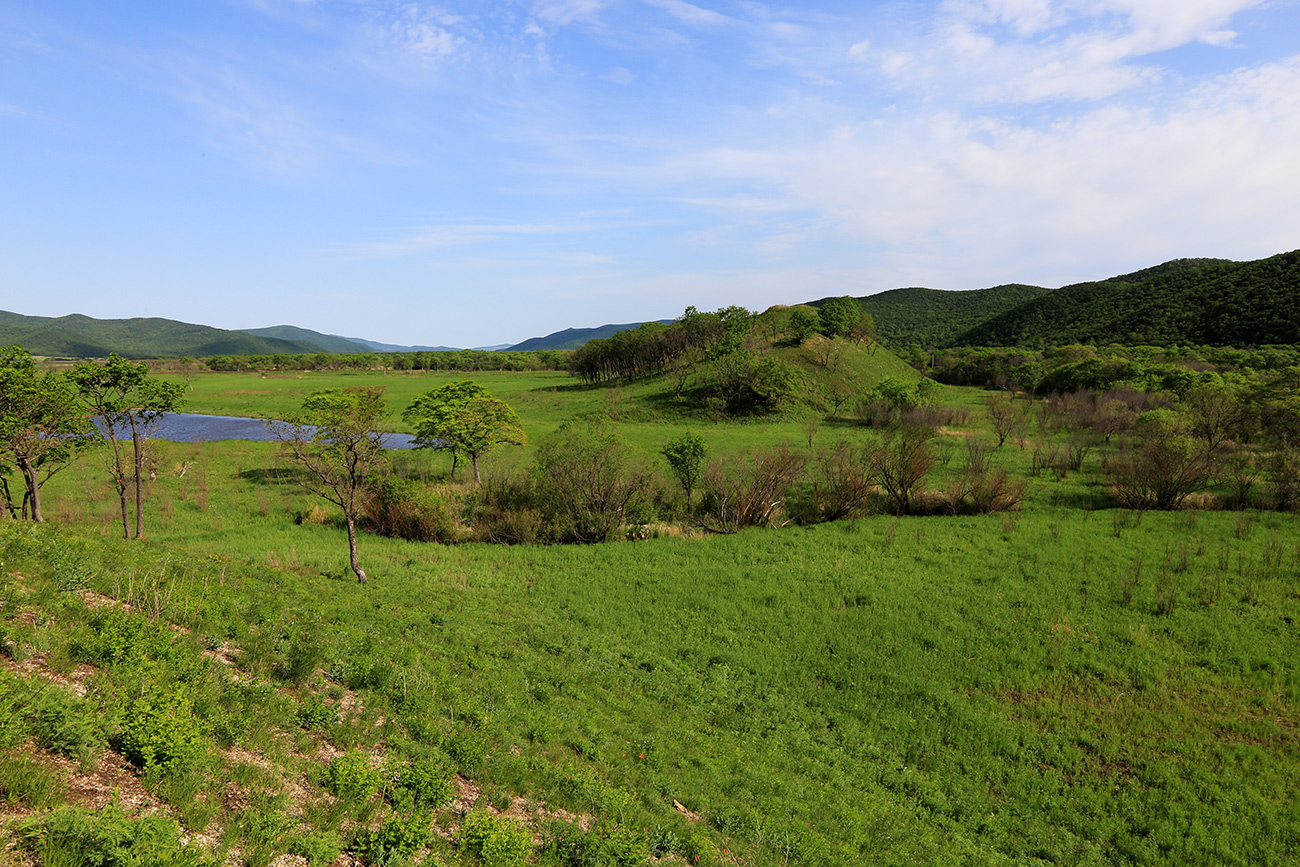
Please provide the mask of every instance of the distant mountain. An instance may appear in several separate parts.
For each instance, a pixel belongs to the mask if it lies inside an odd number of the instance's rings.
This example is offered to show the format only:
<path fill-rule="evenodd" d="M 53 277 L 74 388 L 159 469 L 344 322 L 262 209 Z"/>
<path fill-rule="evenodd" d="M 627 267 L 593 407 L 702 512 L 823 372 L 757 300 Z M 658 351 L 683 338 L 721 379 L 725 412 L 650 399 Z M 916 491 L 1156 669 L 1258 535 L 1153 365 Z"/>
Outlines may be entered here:
<path fill-rule="evenodd" d="M 104 357 L 113 352 L 132 358 L 190 356 L 194 357 L 229 354 L 318 352 L 320 348 L 310 343 L 262 336 L 157 318 L 108 319 L 102 320 L 76 314 L 56 318 L 27 316 L 0 310 L 0 345 L 20 345 L 35 355 L 70 357 Z"/>
<path fill-rule="evenodd" d="M 894 289 L 858 299 L 864 311 L 872 315 L 881 341 L 890 346 L 920 345 L 937 347 L 951 345 L 961 334 L 1021 305 L 1052 292 L 1049 288 L 1017 284 L 1008 284 L 995 287 L 966 291 L 952 291 L 915 287 Z M 827 299 L 811 302 L 814 307 L 820 307 Z"/>
<path fill-rule="evenodd" d="M 384 352 L 448 351 L 459 351 L 458 347 L 415 345 L 400 345 L 384 343 L 358 338 L 337 338 L 341 340 L 346 340 L 359 345 L 365 350 Z M 348 351 L 358 351 L 354 349 Z"/>
<path fill-rule="evenodd" d="M 1027 302 L 963 332 L 953 343 L 960 345 L 1043 346 L 1077 343 L 1147 345 L 1193 344 L 1235 346 L 1300 343 L 1300 250 L 1246 263 L 1215 259 L 1182 259 L 1110 279 L 1066 286 Z"/>
<path fill-rule="evenodd" d="M 627 324 L 609 324 L 592 328 L 570 328 L 541 337 L 532 338 L 508 347 L 508 351 L 563 350 L 577 348 L 591 340 L 607 338 L 618 332 L 639 327 L 642 323 L 629 323 Z M 663 324 L 672 323 L 672 319 L 656 320 Z"/>
<path fill-rule="evenodd" d="M 363 342 L 288 325 L 279 325 L 270 327 L 251 329 L 237 329 L 242 333 L 309 344 L 320 348 L 316 351 L 337 352 L 352 352 L 371 351 L 370 347 Z"/>

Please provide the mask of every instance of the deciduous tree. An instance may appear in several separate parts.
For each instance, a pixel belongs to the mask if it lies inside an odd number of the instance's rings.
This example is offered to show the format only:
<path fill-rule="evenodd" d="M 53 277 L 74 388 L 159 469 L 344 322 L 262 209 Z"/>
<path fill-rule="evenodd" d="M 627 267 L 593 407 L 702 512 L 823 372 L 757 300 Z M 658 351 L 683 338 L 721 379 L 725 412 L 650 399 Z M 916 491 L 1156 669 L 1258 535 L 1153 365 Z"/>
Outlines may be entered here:
<path fill-rule="evenodd" d="M 452 382 L 434 389 L 419 397 L 403 413 L 403 418 L 416 428 L 416 447 L 451 448 L 453 456 L 452 478 L 455 472 L 457 458 L 461 455 L 468 457 L 472 464 L 475 481 L 481 482 L 479 459 L 501 444 L 526 444 L 526 437 L 517 414 L 504 402 L 491 397 L 482 386 L 468 380 Z"/>
<path fill-rule="evenodd" d="M 166 413 L 178 411 L 183 403 L 183 385 L 150 378 L 146 362 L 131 362 L 113 353 L 105 364 L 83 362 L 73 366 L 67 373 L 91 413 L 101 421 L 100 434 L 111 443 L 113 455 L 110 470 L 120 501 L 124 538 L 131 537 L 126 493 L 129 482 L 133 481 L 135 500 L 135 539 L 143 538 L 143 480 L 147 444 L 157 424 Z M 120 436 L 124 429 L 130 431 L 133 451 L 132 474 L 128 475 L 123 459 Z"/>
<path fill-rule="evenodd" d="M 82 407 L 60 379 L 53 374 L 39 372 L 30 354 L 19 346 L 0 350 L 0 456 L 12 462 L 24 479 L 24 492 L 21 513 L 37 522 L 44 521 L 40 493 L 41 485 L 68 462 L 79 447 L 86 442 L 93 430 Z M 6 509 L 12 517 L 18 517 L 19 509 L 11 500 L 7 481 L 3 484 Z"/>
<path fill-rule="evenodd" d="M 380 387 L 352 387 L 315 392 L 305 399 L 300 412 L 271 423 L 272 430 L 292 456 L 306 471 L 298 480 L 308 491 L 340 507 L 346 523 L 351 568 L 360 583 L 367 583 L 367 576 L 359 564 L 355 525 L 363 505 L 362 499 L 367 477 L 385 461 L 383 450 L 386 436 L 378 429 L 385 415 L 384 389 Z"/>

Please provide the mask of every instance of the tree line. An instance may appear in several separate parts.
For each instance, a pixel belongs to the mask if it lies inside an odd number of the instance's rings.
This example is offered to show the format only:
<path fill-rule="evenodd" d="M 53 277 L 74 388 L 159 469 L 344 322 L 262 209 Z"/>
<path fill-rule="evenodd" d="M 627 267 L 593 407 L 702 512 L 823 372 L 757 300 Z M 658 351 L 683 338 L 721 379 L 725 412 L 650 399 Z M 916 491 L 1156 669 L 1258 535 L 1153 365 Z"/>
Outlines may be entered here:
<path fill-rule="evenodd" d="M 524 371 L 565 369 L 569 354 L 567 350 L 501 351 L 475 350 L 446 350 L 448 351 L 308 353 L 286 353 L 212 356 L 202 363 L 210 370 L 224 372 L 287 370 L 300 371 L 331 370 L 457 371 Z"/>

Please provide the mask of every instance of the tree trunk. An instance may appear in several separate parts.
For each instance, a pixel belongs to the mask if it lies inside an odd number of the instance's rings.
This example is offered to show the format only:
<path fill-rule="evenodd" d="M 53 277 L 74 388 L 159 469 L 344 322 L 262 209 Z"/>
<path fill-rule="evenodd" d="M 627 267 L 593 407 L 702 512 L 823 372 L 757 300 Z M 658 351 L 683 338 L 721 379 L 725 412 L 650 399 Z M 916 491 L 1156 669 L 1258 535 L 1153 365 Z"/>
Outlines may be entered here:
<path fill-rule="evenodd" d="M 43 522 L 43 518 L 39 495 L 39 486 L 36 469 L 25 457 L 18 460 L 19 467 L 23 474 L 27 490 L 25 501 L 29 498 L 32 505 L 31 517 L 34 522 Z"/>
<path fill-rule="evenodd" d="M 453 448 L 452 457 L 452 462 L 449 479 L 454 482 L 458 461 L 458 454 L 457 450 Z"/>
<path fill-rule="evenodd" d="M 126 486 L 125 471 L 123 467 L 119 439 L 112 433 L 113 425 L 111 419 L 106 419 L 106 426 L 110 432 L 109 438 L 113 448 L 114 454 L 113 476 L 119 497 L 124 539 L 130 539 L 129 512 L 126 495 Z"/>
<path fill-rule="evenodd" d="M 143 449 L 142 438 L 134 414 L 128 415 L 132 435 L 134 466 L 135 511 L 135 539 L 143 539 L 143 500 L 142 483 Z"/>
<path fill-rule="evenodd" d="M 359 565 L 354 516 L 350 512 L 346 516 L 347 531 L 350 555 L 350 565 L 352 570 L 356 575 L 360 584 L 367 584 L 367 577 L 365 572 L 361 569 Z"/>
<path fill-rule="evenodd" d="M 481 480 L 479 468 L 477 461 L 477 454 L 471 452 L 471 458 L 475 483 L 477 484 L 481 484 Z"/>
<path fill-rule="evenodd" d="M 16 508 L 13 502 L 12 497 L 7 478 L 0 474 L 0 490 L 3 494 L 3 512 L 10 520 L 17 520 L 18 517 Z"/>

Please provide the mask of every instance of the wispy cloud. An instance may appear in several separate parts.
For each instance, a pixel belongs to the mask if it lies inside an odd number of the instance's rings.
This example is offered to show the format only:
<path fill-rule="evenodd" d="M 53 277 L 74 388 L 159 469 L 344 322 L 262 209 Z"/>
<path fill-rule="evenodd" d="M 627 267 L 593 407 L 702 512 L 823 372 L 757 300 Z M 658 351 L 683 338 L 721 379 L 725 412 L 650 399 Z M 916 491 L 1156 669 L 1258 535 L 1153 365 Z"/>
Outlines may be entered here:
<path fill-rule="evenodd" d="M 724 14 L 679 0 L 643 0 L 648 5 L 668 13 L 679 21 L 691 26 L 708 28 L 721 26 L 735 23 L 732 18 Z"/>
<path fill-rule="evenodd" d="M 512 224 L 485 222 L 475 222 L 424 226 L 397 240 L 358 245 L 351 249 L 363 256 L 405 256 L 439 249 L 475 245 L 521 236 L 548 236 L 583 233 L 594 230 L 595 224 L 518 223 Z"/>

